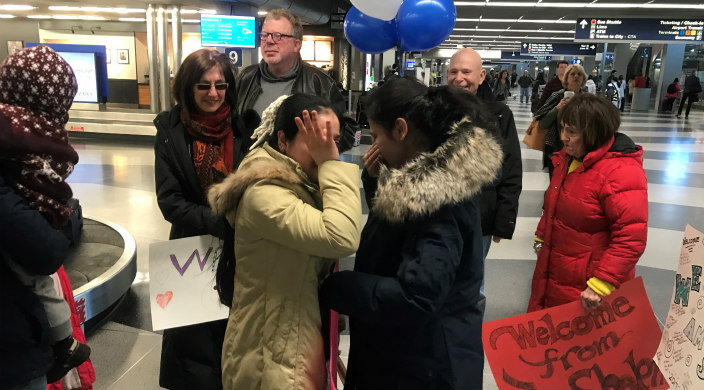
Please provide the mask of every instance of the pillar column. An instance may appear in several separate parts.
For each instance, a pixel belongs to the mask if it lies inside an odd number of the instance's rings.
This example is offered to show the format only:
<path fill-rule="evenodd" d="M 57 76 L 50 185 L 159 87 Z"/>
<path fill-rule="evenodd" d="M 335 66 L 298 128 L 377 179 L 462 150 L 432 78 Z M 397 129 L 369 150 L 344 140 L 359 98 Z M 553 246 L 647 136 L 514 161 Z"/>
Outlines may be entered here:
<path fill-rule="evenodd" d="M 175 6 L 170 9 L 172 24 L 173 57 L 173 61 L 172 65 L 173 71 L 174 76 L 175 76 L 182 62 L 182 29 L 181 6 Z"/>
<path fill-rule="evenodd" d="M 158 6 L 156 14 L 157 29 L 158 33 L 157 42 L 159 57 L 159 82 L 160 86 L 159 91 L 161 106 L 162 110 L 168 110 L 171 108 L 170 93 L 170 71 L 169 64 L 168 41 L 168 14 L 166 8 L 163 6 Z"/>
<path fill-rule="evenodd" d="M 156 10 L 152 4 L 150 4 L 147 9 L 146 13 L 147 33 L 147 45 L 149 69 L 150 106 L 151 112 L 156 113 L 160 112 L 159 98 L 159 94 L 158 90 L 159 86 L 157 60 L 158 62 L 158 57 L 156 37 Z"/>

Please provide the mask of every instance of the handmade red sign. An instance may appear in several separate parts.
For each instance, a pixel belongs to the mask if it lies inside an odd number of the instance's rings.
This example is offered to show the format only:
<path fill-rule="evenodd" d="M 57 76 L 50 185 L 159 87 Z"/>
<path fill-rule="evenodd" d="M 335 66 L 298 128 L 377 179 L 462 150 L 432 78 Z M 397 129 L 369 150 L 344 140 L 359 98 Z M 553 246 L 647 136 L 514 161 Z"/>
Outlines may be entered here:
<path fill-rule="evenodd" d="M 639 277 L 624 284 L 607 297 L 595 313 L 587 313 L 579 301 L 556 307 L 490 322 L 483 324 L 483 340 L 485 352 L 499 389 L 571 389 L 575 390 L 598 389 L 668 389 L 668 384 L 652 359 L 658 347 L 661 332 L 645 291 L 643 280 Z"/>

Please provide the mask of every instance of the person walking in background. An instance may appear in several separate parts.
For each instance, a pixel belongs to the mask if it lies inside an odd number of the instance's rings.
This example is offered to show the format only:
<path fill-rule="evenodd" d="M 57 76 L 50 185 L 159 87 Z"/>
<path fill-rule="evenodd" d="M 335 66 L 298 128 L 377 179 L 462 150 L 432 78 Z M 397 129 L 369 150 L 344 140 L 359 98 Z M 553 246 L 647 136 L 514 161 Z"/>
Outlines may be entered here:
<path fill-rule="evenodd" d="M 216 51 L 201 49 L 187 56 L 174 78 L 172 94 L 177 104 L 172 110 L 160 113 L 153 122 L 157 131 L 155 145 L 155 181 L 157 202 L 164 217 L 171 225 L 169 239 L 206 235 L 212 235 L 227 241 L 234 235 L 226 219 L 211 212 L 205 194 L 210 186 L 219 182 L 236 169 L 249 148 L 252 129 L 258 125 L 259 116 L 251 110 L 241 117 L 235 110 L 235 81 L 227 60 Z M 164 330 L 159 381 L 160 386 L 172 390 L 197 388 L 204 389 L 222 389 L 221 354 L 226 325 L 226 319 Z"/>
<path fill-rule="evenodd" d="M 545 104 L 548 99 L 553 93 L 558 91 L 564 88 L 563 85 L 564 81 L 563 77 L 568 66 L 568 62 L 563 60 L 558 63 L 557 68 L 557 77 L 554 77 L 547 82 L 544 88 L 539 101 L 536 107 L 536 111 L 540 109 Z"/>
<path fill-rule="evenodd" d="M 544 87 L 546 83 L 544 76 L 544 72 L 540 71 L 538 74 L 536 79 L 532 84 L 531 107 L 531 113 L 535 113 L 541 95 L 543 91 Z"/>
<path fill-rule="evenodd" d="M 231 307 L 222 355 L 224 389 L 324 389 L 326 382 L 325 358 L 318 293 L 319 284 L 329 273 L 337 258 L 351 255 L 358 247 L 362 220 L 358 165 L 339 161 L 340 117 L 323 98 L 311 95 L 299 94 L 280 97 L 265 110 L 261 126 L 254 132 L 258 140 L 237 171 L 209 191 L 208 197 L 214 213 L 225 216 L 234 229 L 236 267 L 218 267 L 217 278 L 221 301 Z"/>
<path fill-rule="evenodd" d="M 620 109 L 622 98 L 622 93 L 617 81 L 616 77 L 612 76 L 607 80 L 607 84 L 606 89 L 608 93 L 609 91 L 608 97 L 609 96 L 612 103 L 617 109 Z"/>
<path fill-rule="evenodd" d="M 482 58 L 474 49 L 466 48 L 459 50 L 451 57 L 447 72 L 449 84 L 463 89 L 476 96 L 486 104 L 489 113 L 496 119 L 493 134 L 500 142 L 503 153 L 503 158 L 500 176 L 497 180 L 485 186 L 477 197 L 477 202 L 480 209 L 484 248 L 482 265 L 485 263 L 492 241 L 498 243 L 503 239 L 512 239 L 515 228 L 520 194 L 522 190 L 522 172 L 521 149 L 516 129 L 513 112 L 507 105 L 496 101 L 493 97 L 492 91 L 484 80 L 486 73 L 482 65 Z M 485 306 L 484 283 L 483 278 L 481 290 L 483 300 L 481 306 L 483 314 Z"/>
<path fill-rule="evenodd" d="M 535 311 L 564 304 L 580 299 L 586 310 L 592 311 L 601 303 L 602 298 L 635 276 L 635 267 L 646 246 L 648 214 L 647 180 L 643 167 L 643 149 L 624 134 L 617 132 L 620 124 L 620 116 L 616 107 L 602 97 L 589 94 L 578 94 L 564 105 L 559 115 L 561 126 L 560 136 L 565 147 L 552 157 L 555 170 L 545 196 L 543 213 L 538 226 L 534 245 L 538 258 L 532 281 L 532 289 L 527 311 Z"/>
<path fill-rule="evenodd" d="M 525 104 L 529 103 L 530 92 L 530 88 L 534 80 L 529 76 L 529 71 L 525 70 L 522 75 L 517 82 L 520 88 L 520 102 L 523 103 L 525 98 Z"/>
<path fill-rule="evenodd" d="M 596 85 L 593 79 L 593 75 L 589 75 L 585 85 L 588 93 L 596 94 Z"/>
<path fill-rule="evenodd" d="M 275 9 L 268 12 L 265 18 L 260 35 L 262 62 L 243 68 L 237 79 L 237 110 L 241 115 L 249 109 L 254 109 L 260 116 L 266 107 L 280 96 L 301 93 L 317 95 L 326 98 L 334 107 L 337 112 L 345 113 L 346 109 L 345 101 L 336 86 L 335 81 L 323 71 L 303 61 L 300 56 L 303 36 L 303 28 L 300 18 L 287 9 Z M 351 116 L 343 115 L 340 146 L 341 153 L 353 147 L 357 125 Z"/>
<path fill-rule="evenodd" d="M 362 178 L 370 211 L 355 260 L 354 270 L 331 274 L 323 283 L 320 290 L 321 305 L 350 316 L 350 353 L 345 387 L 351 389 L 399 389 L 410 388 L 433 389 L 481 389 L 484 361 L 481 334 L 480 288 L 483 272 L 482 261 L 483 243 L 479 209 L 474 198 L 482 188 L 495 180 L 502 163 L 501 148 L 486 129 L 493 126 L 494 120 L 475 96 L 452 86 L 427 87 L 414 80 L 402 78 L 385 83 L 371 95 L 367 107 L 373 144 L 363 158 L 365 167 Z"/>
<path fill-rule="evenodd" d="M 493 94 L 496 101 L 502 102 L 506 100 L 510 94 L 510 81 L 508 78 L 508 72 L 504 69 L 500 74 L 498 79 L 496 81 L 493 86 Z"/>
<path fill-rule="evenodd" d="M 679 82 L 679 78 L 675 78 L 673 82 L 669 84 L 666 90 L 666 97 L 665 102 L 663 106 L 663 112 L 672 112 L 673 108 L 674 102 L 679 95 L 680 90 Z"/>
<path fill-rule="evenodd" d="M 685 119 L 687 119 L 689 115 L 691 107 L 693 102 L 699 101 L 698 95 L 702 90 L 701 84 L 699 79 L 693 70 L 690 75 L 685 79 L 684 89 L 676 117 L 680 118 L 685 101 L 688 101 L 686 110 L 685 115 Z"/>

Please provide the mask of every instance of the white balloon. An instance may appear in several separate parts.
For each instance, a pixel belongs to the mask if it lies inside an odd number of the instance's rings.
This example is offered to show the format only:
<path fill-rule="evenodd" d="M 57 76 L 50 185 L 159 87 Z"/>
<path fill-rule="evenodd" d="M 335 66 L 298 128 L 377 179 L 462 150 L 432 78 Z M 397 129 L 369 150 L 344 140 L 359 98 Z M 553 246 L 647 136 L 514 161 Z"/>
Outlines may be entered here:
<path fill-rule="evenodd" d="M 395 18 L 403 0 L 351 0 L 352 4 L 363 13 L 374 18 L 389 21 Z"/>

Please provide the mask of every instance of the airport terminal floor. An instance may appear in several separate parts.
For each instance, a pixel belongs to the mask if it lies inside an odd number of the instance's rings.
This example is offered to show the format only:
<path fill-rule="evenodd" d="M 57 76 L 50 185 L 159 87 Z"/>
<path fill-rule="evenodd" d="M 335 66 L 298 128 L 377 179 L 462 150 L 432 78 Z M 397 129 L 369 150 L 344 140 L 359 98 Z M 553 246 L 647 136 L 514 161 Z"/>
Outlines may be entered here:
<path fill-rule="evenodd" d="M 69 180 L 75 196 L 80 199 L 85 216 L 110 220 L 126 228 L 135 237 L 137 248 L 137 276 L 126 296 L 107 320 L 87 335 L 93 352 L 91 357 L 96 371 L 95 389 L 157 389 L 161 346 L 161 332 L 153 332 L 150 318 L 148 252 L 150 244 L 168 239 L 169 225 L 163 218 L 157 206 L 154 188 L 154 161 L 153 146 L 150 140 L 112 141 L 75 138 L 71 141 L 79 153 L 80 161 Z M 631 113 L 628 108 L 622 115 L 621 130 L 644 148 L 644 167 L 648 178 L 649 224 L 647 248 L 637 267 L 637 274 L 642 275 L 653 309 L 661 325 L 667 315 L 682 235 L 687 223 L 700 230 L 704 230 L 704 125 L 702 109 L 696 106 L 687 120 L 668 115 L 643 112 Z M 485 322 L 523 313 L 527 305 L 535 256 L 532 249 L 533 235 L 541 213 L 543 193 L 548 184 L 548 174 L 542 171 L 541 153 L 523 147 L 523 187 L 516 230 L 513 240 L 493 244 L 489 253 L 486 266 L 486 293 L 488 297 Z M 508 105 L 513 110 L 520 139 L 531 120 L 529 105 L 509 99 Z M 362 155 L 370 145 L 360 145 L 341 157 L 362 167 Z M 484 387 L 488 389 L 496 388 L 489 366 L 485 364 Z M 352 269 L 354 257 L 341 259 L 341 269 Z M 343 335 L 341 345 L 345 362 L 349 336 Z M 363 204 L 363 211 L 367 214 L 368 208 Z"/>

